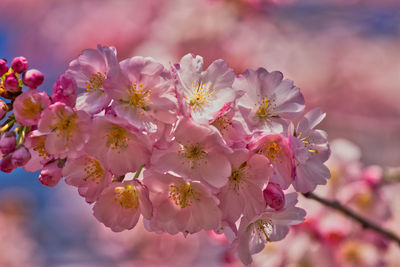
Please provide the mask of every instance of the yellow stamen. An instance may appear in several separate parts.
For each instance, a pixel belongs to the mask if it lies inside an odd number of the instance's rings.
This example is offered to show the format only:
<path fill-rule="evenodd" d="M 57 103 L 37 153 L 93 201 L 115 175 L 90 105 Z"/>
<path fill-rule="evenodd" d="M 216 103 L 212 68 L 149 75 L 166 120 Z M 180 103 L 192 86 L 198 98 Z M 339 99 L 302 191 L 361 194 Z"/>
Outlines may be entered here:
<path fill-rule="evenodd" d="M 106 147 L 111 149 L 114 150 L 118 150 L 118 154 L 119 153 L 121 149 L 125 149 L 128 147 L 129 135 L 128 131 L 124 128 L 120 126 L 114 124 L 113 126 L 108 129 L 107 130 L 107 134 L 102 138 L 107 140 L 106 141 Z"/>
<path fill-rule="evenodd" d="M 149 106 L 153 104 L 150 100 L 151 93 L 151 89 L 147 90 L 143 88 L 143 83 L 138 84 L 136 83 L 131 84 L 129 87 L 125 89 L 128 91 L 128 99 L 125 99 L 121 100 L 121 102 L 129 105 L 126 108 L 129 106 L 135 110 L 141 110 L 141 115 L 144 115 L 144 111 L 148 111 L 150 108 Z"/>
<path fill-rule="evenodd" d="M 39 156 L 40 157 L 45 160 L 50 158 L 50 155 L 45 148 L 45 144 L 46 136 L 38 136 L 33 138 L 32 143 L 33 144 L 32 146 L 33 150 L 37 152 Z"/>
<path fill-rule="evenodd" d="M 72 138 L 73 132 L 77 129 L 76 120 L 79 117 L 75 114 L 72 114 L 68 115 L 63 111 L 65 110 L 58 110 L 56 113 L 57 119 L 58 119 L 56 124 L 52 126 L 52 131 L 56 132 L 56 134 L 59 138 L 61 136 L 67 139 Z"/>
<path fill-rule="evenodd" d="M 179 154 L 186 159 L 190 160 L 191 164 L 191 168 L 196 168 L 197 162 L 203 159 L 208 156 L 207 152 L 204 151 L 201 145 L 197 143 L 198 144 L 185 145 L 182 150 L 179 151 Z"/>
<path fill-rule="evenodd" d="M 30 119 L 36 119 L 36 118 L 43 110 L 43 109 L 39 103 L 38 103 L 36 98 L 35 95 L 24 100 L 22 103 L 21 115 Z"/>
<path fill-rule="evenodd" d="M 90 77 L 89 82 L 85 82 L 87 92 L 91 92 L 96 91 L 102 88 L 103 87 L 103 83 L 106 77 L 101 72 L 97 72 Z"/>
<path fill-rule="evenodd" d="M 258 110 L 257 108 L 256 114 L 259 120 L 267 120 L 276 115 L 272 113 L 275 108 L 275 104 L 269 98 L 265 98 L 259 105 Z"/>
<path fill-rule="evenodd" d="M 184 208 L 192 205 L 193 200 L 199 201 L 200 199 L 200 194 L 196 193 L 193 188 L 189 182 L 182 182 L 178 185 L 173 184 L 169 186 L 169 198 L 173 200 L 177 206 L 181 206 L 179 207 Z"/>
<path fill-rule="evenodd" d="M 265 144 L 265 146 L 261 149 L 259 153 L 264 154 L 271 162 L 276 161 L 280 159 L 282 153 L 282 149 L 278 142 L 278 140 L 274 139 L 275 140 L 271 140 Z"/>
<path fill-rule="evenodd" d="M 104 178 L 105 171 L 104 170 L 101 166 L 100 162 L 98 160 L 91 158 L 85 158 L 84 161 L 84 171 L 86 172 L 87 176 L 82 179 L 86 182 L 89 178 L 91 182 L 96 182 L 96 184 L 99 184 Z"/>
<path fill-rule="evenodd" d="M 202 83 L 197 82 L 196 86 L 193 86 L 193 83 L 192 86 L 192 94 L 189 99 L 188 104 L 193 108 L 191 109 L 195 110 L 204 106 L 207 105 L 213 95 L 215 91 L 215 88 L 210 88 L 210 85 L 209 85 Z M 184 97 L 187 98 L 189 97 Z"/>
<path fill-rule="evenodd" d="M 114 201 L 119 203 L 122 208 L 127 209 L 137 209 L 139 205 L 139 200 L 138 195 L 135 188 L 131 185 L 129 184 L 122 187 L 117 187 L 114 189 L 115 195 Z"/>

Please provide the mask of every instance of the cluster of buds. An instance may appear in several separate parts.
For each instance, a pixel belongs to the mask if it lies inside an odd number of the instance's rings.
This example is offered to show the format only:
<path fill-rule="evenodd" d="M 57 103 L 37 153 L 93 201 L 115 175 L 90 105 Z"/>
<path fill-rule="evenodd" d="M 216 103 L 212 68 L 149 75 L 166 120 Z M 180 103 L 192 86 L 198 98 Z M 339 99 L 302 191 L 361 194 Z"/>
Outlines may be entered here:
<path fill-rule="evenodd" d="M 0 117 L 3 121 L 0 130 L 0 151 L 2 159 L 0 163 L 0 170 L 7 173 L 11 172 L 16 168 L 24 165 L 30 160 L 31 156 L 29 150 L 25 147 L 23 143 L 25 136 L 31 129 L 33 124 L 27 124 L 22 121 L 17 120 L 17 113 L 13 112 L 13 108 L 18 101 L 15 100 L 22 94 L 22 89 L 23 85 L 29 87 L 28 91 L 36 91 L 34 90 L 44 82 L 44 75 L 39 71 L 35 69 L 29 69 L 28 61 L 23 57 L 15 57 L 11 63 L 11 67 L 9 67 L 6 60 L 0 58 L 0 98 Z M 31 105 L 26 107 L 28 109 L 19 111 L 26 112 L 35 107 Z M 8 118 L 4 119 L 8 113 Z M 18 126 L 15 125 L 17 121 Z"/>
<path fill-rule="evenodd" d="M 238 76 L 223 60 L 216 60 L 204 71 L 202 57 L 189 54 L 184 56 L 179 63 L 166 67 L 149 57 L 134 57 L 118 62 L 115 47 L 99 47 L 86 50 L 79 57 L 71 62 L 65 73 L 60 76 L 54 85 L 52 97 L 33 88 L 43 80 L 40 75 L 26 72 L 22 81 L 31 88 L 15 97 L 12 103 L 13 113 L 8 120 L 18 122 L 18 144 L 25 147 L 31 156 L 28 161 L 14 160 L 27 171 L 42 170 L 39 179 L 43 185 L 54 186 L 63 178 L 67 184 L 77 187 L 79 193 L 89 203 L 93 203 L 94 217 L 114 231 L 133 229 L 142 215 L 146 230 L 158 233 L 193 234 L 203 230 L 213 230 L 218 234 L 224 234 L 244 264 L 252 263 L 251 255 L 262 250 L 266 242 L 284 239 L 290 226 L 304 221 L 305 211 L 297 206 L 297 192 L 311 192 L 317 185 L 324 184 L 331 174 L 324 164 L 330 154 L 326 132 L 314 129 L 326 115 L 317 108 L 304 114 L 304 97 L 292 81 L 284 79 L 280 71 L 269 72 L 263 68 L 248 70 Z M 16 137 L 9 133 L 3 133 L 4 144 Z M 13 154 L 21 155 L 17 148 Z"/>

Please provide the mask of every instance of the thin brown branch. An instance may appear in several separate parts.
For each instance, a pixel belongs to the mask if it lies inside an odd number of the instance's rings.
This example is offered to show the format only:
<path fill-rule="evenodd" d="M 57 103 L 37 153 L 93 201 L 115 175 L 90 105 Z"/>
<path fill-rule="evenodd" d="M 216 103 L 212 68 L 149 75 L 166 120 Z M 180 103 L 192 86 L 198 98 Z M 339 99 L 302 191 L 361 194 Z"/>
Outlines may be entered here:
<path fill-rule="evenodd" d="M 339 202 L 335 200 L 328 200 L 318 196 L 315 194 L 310 192 L 302 194 L 307 198 L 315 200 L 322 204 L 338 211 L 361 224 L 362 227 L 366 229 L 370 229 L 378 233 L 395 242 L 400 246 L 400 238 L 395 234 L 389 230 L 386 229 L 371 221 L 370 221 L 358 214 L 346 207 Z"/>

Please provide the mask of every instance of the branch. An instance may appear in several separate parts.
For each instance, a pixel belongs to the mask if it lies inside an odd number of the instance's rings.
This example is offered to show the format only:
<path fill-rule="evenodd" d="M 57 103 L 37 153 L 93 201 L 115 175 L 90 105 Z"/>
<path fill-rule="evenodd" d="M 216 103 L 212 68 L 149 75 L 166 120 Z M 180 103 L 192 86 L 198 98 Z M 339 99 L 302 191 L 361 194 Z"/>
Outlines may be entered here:
<path fill-rule="evenodd" d="M 322 204 L 338 211 L 361 224 L 362 227 L 366 229 L 370 229 L 384 236 L 389 239 L 395 241 L 400 247 L 400 238 L 395 234 L 389 230 L 383 228 L 377 224 L 366 219 L 348 208 L 344 206 L 339 202 L 335 200 L 331 201 L 318 196 L 313 193 L 309 192 L 310 193 L 302 193 L 307 198 L 315 200 Z"/>

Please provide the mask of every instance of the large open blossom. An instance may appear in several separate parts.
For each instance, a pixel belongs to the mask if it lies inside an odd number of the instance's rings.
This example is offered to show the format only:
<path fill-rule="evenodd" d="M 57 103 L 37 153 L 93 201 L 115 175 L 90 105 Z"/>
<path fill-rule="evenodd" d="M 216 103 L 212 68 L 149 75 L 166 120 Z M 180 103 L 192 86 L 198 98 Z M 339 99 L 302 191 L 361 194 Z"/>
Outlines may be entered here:
<path fill-rule="evenodd" d="M 90 135 L 90 139 L 85 149 L 89 154 L 94 156 L 102 161 L 115 176 L 123 175 L 129 172 L 135 172 L 141 164 L 147 164 L 150 158 L 150 152 L 151 146 L 147 137 L 138 132 L 131 126 L 123 120 L 109 115 L 107 116 L 97 117 L 93 119 L 93 124 Z"/>
<path fill-rule="evenodd" d="M 50 154 L 61 157 L 70 156 L 77 156 L 83 148 L 89 137 L 88 133 L 90 128 L 91 119 L 87 113 L 83 111 L 75 111 L 70 107 L 65 104 L 60 102 L 56 102 L 43 111 L 38 126 L 38 130 L 43 133 L 47 134 L 45 145 L 46 151 Z"/>
<path fill-rule="evenodd" d="M 67 75 L 75 79 L 78 88 L 86 90 L 78 96 L 76 106 L 78 109 L 83 110 L 91 114 L 97 113 L 106 107 L 107 107 L 111 100 L 109 96 L 105 91 L 103 87 L 103 83 L 107 76 L 109 69 L 119 63 L 116 57 L 116 49 L 113 47 L 103 47 L 99 45 L 96 49 L 90 49 L 84 50 L 82 54 L 76 59 L 71 62 L 69 68 L 66 72 Z"/>
<path fill-rule="evenodd" d="M 236 222 L 242 214 L 251 217 L 262 212 L 266 205 L 263 196 L 263 188 L 268 182 L 272 174 L 272 167 L 268 159 L 262 155 L 256 154 L 250 156 L 248 151 L 244 149 L 234 151 L 229 157 L 233 168 L 227 184 L 223 187 L 218 195 L 221 210 L 225 219 L 232 223 Z"/>
<path fill-rule="evenodd" d="M 120 64 L 111 69 L 108 78 L 104 83 L 105 91 L 113 98 L 112 106 L 116 114 L 120 117 L 124 118 L 131 124 L 139 129 L 145 129 L 151 132 L 157 131 L 157 122 L 160 121 L 164 123 L 172 123 L 176 120 L 177 112 L 177 102 L 173 85 L 169 72 L 167 72 L 163 65 L 148 57 L 134 57 L 122 61 Z"/>
<path fill-rule="evenodd" d="M 149 219 L 152 217 L 152 205 L 149 199 L 148 189 L 137 180 L 130 180 L 132 181 L 120 182 L 114 182 L 103 191 L 96 202 L 93 208 L 93 213 L 96 218 L 106 226 L 117 232 L 132 229 L 137 223 L 141 214 L 142 214 L 144 218 Z"/>
<path fill-rule="evenodd" d="M 218 207 L 218 199 L 212 195 L 210 190 L 204 185 L 199 182 L 189 182 L 182 178 L 169 174 L 161 174 L 147 169 L 144 173 L 144 182 L 150 191 L 150 198 L 153 204 L 154 210 L 153 218 L 146 225 L 150 230 L 158 232 L 167 232 L 171 234 L 176 234 L 180 232 L 185 234 L 198 232 L 201 230 L 213 230 L 219 226 L 221 219 L 221 212 Z"/>
<path fill-rule="evenodd" d="M 215 114 L 226 104 L 235 100 L 240 94 L 240 92 L 235 92 L 232 87 L 234 81 L 235 75 L 232 69 L 228 66 L 226 62 L 222 60 L 216 60 L 203 72 L 203 57 L 191 54 L 187 54 L 181 59 L 180 63 L 175 66 L 178 78 L 177 90 L 181 98 L 183 111 L 186 115 L 190 116 L 197 122 L 207 123 L 214 118 Z"/>
<path fill-rule="evenodd" d="M 16 98 L 13 104 L 14 112 L 16 120 L 22 125 L 28 126 L 37 124 L 41 116 L 41 112 L 45 109 L 51 104 L 50 100 L 48 96 L 45 92 L 38 91 L 34 89 L 29 89 L 20 95 Z"/>
<path fill-rule="evenodd" d="M 277 211 L 268 209 L 264 212 L 250 218 L 248 217 L 242 217 L 238 231 L 237 244 L 238 242 L 238 253 L 239 257 L 244 264 L 249 264 L 253 261 L 251 255 L 260 252 L 265 246 L 266 242 L 278 241 L 284 238 L 289 231 L 289 226 L 301 223 L 303 221 L 306 214 L 304 210 L 294 206 L 297 202 L 297 193 L 292 193 L 287 195 L 286 196 L 286 205 L 281 211 Z"/>
<path fill-rule="evenodd" d="M 204 181 L 215 187 L 221 187 L 226 184 L 231 173 L 231 166 L 227 156 L 232 150 L 227 147 L 222 138 L 214 129 L 194 123 L 190 118 L 183 118 L 179 123 L 175 131 L 175 139 L 168 148 L 164 150 L 154 149 L 151 162 L 155 169 L 162 172 L 172 171 L 188 179 Z"/>
<path fill-rule="evenodd" d="M 255 71 L 250 69 L 245 71 L 242 75 L 235 79 L 234 88 L 237 90 L 242 90 L 246 92 L 242 97 L 237 100 L 237 105 L 247 125 L 249 131 L 253 132 L 257 130 L 263 130 L 279 132 L 286 123 L 283 119 L 293 119 L 300 115 L 304 108 L 304 99 L 299 89 L 289 80 L 283 80 L 283 74 L 277 71 L 269 72 L 263 68 L 260 68 Z"/>
<path fill-rule="evenodd" d="M 330 152 L 327 140 L 327 134 L 321 130 L 316 130 L 313 128 L 322 121 L 325 115 L 318 107 L 306 113 L 299 123 L 296 129 L 293 129 L 293 125 L 290 125 L 288 134 L 290 146 L 294 154 L 295 165 L 296 169 L 295 178 L 293 185 L 296 190 L 303 193 L 313 191 L 317 185 L 326 184 L 326 179 L 330 178 L 330 171 L 323 163 L 329 158 Z"/>

